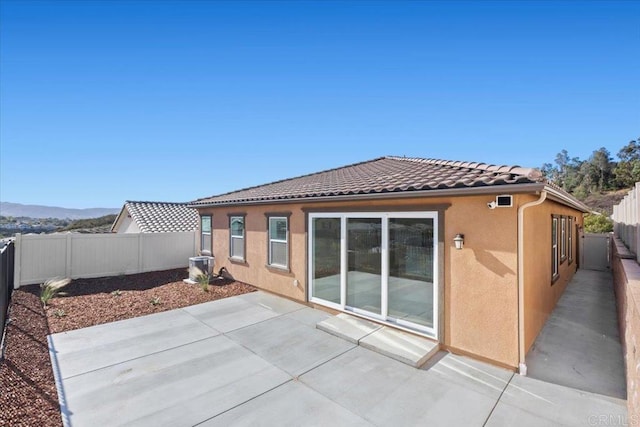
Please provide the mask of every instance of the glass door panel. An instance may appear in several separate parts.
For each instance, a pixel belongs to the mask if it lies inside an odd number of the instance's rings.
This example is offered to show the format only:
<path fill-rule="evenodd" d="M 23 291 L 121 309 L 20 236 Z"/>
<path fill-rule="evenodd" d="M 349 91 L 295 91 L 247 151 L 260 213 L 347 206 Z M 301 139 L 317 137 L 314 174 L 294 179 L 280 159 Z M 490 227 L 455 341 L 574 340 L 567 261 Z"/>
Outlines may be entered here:
<path fill-rule="evenodd" d="M 382 250 L 382 218 L 347 218 L 347 224 L 346 228 L 347 234 L 347 296 L 346 305 L 350 307 L 381 315 L 381 293 L 382 279 L 381 272 Z"/>
<path fill-rule="evenodd" d="M 402 323 L 407 322 L 428 327 L 433 327 L 433 304 L 434 246 L 433 241 L 434 235 L 433 218 L 391 218 L 388 223 L 389 241 L 388 316 L 397 320 Z"/>
<path fill-rule="evenodd" d="M 312 223 L 312 249 L 313 253 L 312 258 L 312 282 L 313 297 L 328 301 L 337 304 L 341 303 L 341 218 L 313 218 Z"/>

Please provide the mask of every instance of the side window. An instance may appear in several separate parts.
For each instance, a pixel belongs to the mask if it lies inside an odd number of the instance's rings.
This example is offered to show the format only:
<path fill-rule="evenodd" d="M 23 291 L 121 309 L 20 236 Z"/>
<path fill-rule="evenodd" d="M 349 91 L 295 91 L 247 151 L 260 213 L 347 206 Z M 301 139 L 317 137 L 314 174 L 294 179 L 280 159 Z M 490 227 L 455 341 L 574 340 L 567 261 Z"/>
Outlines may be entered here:
<path fill-rule="evenodd" d="M 204 215 L 200 217 L 200 226 L 201 238 L 200 251 L 202 255 L 211 255 L 213 251 L 212 250 L 212 215 Z"/>
<path fill-rule="evenodd" d="M 274 217 L 268 217 L 269 238 L 268 257 L 268 265 L 283 268 L 288 268 L 288 219 L 285 217 Z"/>
<path fill-rule="evenodd" d="M 559 218 L 555 216 L 552 217 L 551 238 L 551 270 L 552 284 L 559 276 L 558 268 L 559 264 L 559 259 L 558 236 L 558 223 Z"/>
<path fill-rule="evenodd" d="M 568 222 L 568 228 L 567 232 L 568 238 L 568 254 L 569 264 L 571 264 L 573 260 L 573 230 L 574 226 L 573 221 L 573 217 L 569 217 Z"/>
<path fill-rule="evenodd" d="M 566 249 L 567 245 L 567 232 L 566 228 L 567 218 L 563 216 L 563 217 L 560 218 L 561 227 L 560 225 L 561 230 L 560 237 L 560 254 L 561 262 L 565 261 L 567 257 L 567 253 Z"/>
<path fill-rule="evenodd" d="M 245 255 L 245 216 L 230 216 L 230 256 L 231 258 L 244 261 Z"/>

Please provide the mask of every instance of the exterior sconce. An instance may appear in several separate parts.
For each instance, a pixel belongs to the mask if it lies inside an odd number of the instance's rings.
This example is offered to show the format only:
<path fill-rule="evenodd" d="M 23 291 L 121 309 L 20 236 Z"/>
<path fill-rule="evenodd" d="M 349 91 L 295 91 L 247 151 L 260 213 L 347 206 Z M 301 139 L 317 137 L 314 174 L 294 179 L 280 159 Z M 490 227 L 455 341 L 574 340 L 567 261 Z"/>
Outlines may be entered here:
<path fill-rule="evenodd" d="M 464 234 L 457 233 L 453 240 L 455 245 L 456 250 L 460 250 L 463 248 L 464 240 Z"/>

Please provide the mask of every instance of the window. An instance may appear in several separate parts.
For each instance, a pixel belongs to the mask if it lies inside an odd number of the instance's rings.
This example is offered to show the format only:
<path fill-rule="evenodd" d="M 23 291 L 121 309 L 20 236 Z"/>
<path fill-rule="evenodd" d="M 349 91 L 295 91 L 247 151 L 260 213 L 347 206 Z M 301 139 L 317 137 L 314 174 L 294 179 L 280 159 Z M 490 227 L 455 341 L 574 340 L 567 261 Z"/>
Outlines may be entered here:
<path fill-rule="evenodd" d="M 563 217 L 560 218 L 561 225 L 560 246 L 560 255 L 561 263 L 565 261 L 567 257 L 566 250 L 567 243 L 566 222 L 567 218 L 563 216 Z"/>
<path fill-rule="evenodd" d="M 551 242 L 551 261 L 552 283 L 558 278 L 559 274 L 558 270 L 559 262 L 558 239 L 558 217 L 552 217 Z"/>
<path fill-rule="evenodd" d="M 231 258 L 244 261 L 245 255 L 245 220 L 244 216 L 230 216 L 230 256 Z"/>
<path fill-rule="evenodd" d="M 268 265 L 283 268 L 288 268 L 288 221 L 286 217 L 274 217 L 268 217 L 269 236 L 268 259 Z"/>
<path fill-rule="evenodd" d="M 568 222 L 568 254 L 569 264 L 571 264 L 573 260 L 573 221 L 574 217 L 569 217 Z"/>
<path fill-rule="evenodd" d="M 212 219 L 211 215 L 203 215 L 200 219 L 201 243 L 200 250 L 201 254 L 206 255 L 212 255 L 212 231 L 211 227 Z"/>

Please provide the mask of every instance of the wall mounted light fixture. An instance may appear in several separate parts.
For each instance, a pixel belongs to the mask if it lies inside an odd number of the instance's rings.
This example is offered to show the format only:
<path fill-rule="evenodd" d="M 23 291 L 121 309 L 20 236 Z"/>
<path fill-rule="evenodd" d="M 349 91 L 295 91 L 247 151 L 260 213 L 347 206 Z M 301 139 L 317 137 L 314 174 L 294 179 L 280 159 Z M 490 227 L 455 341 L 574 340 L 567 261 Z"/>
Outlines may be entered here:
<path fill-rule="evenodd" d="M 464 234 L 457 233 L 453 240 L 455 245 L 455 247 L 457 250 L 461 250 L 463 248 L 464 240 Z"/>

